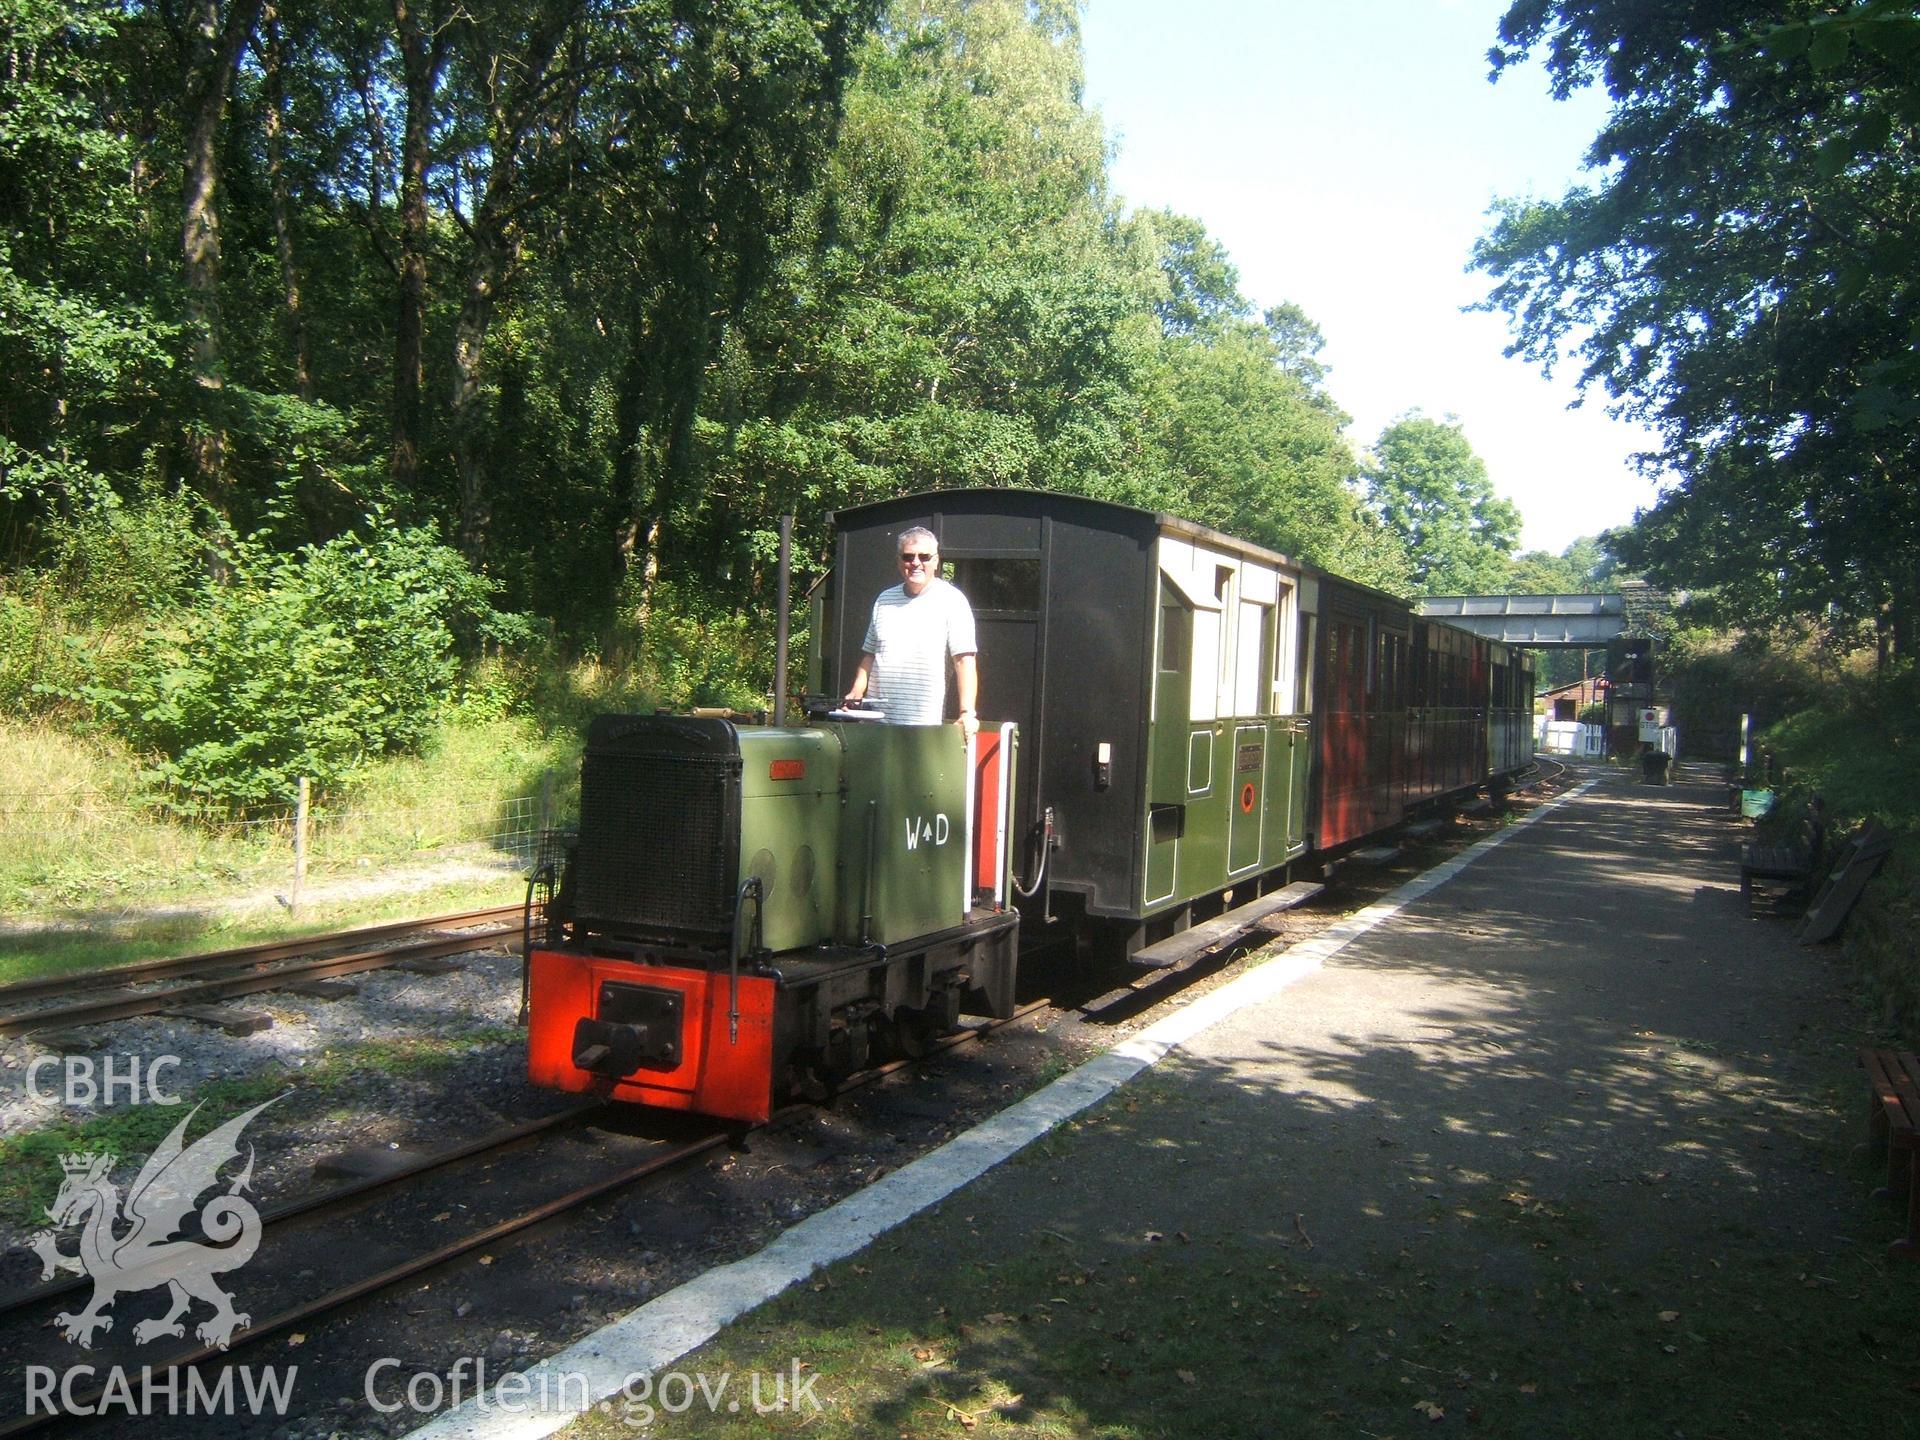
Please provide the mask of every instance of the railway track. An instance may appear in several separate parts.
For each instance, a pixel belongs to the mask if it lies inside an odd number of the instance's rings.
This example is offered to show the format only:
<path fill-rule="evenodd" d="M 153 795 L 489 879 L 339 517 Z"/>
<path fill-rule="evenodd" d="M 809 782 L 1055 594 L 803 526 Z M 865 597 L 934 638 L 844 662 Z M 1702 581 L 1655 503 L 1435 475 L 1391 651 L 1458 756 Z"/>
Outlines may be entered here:
<path fill-rule="evenodd" d="M 114 1357 L 128 1370 L 162 1377 L 215 1363 L 260 1342 L 312 1325 L 356 1303 L 688 1162 L 737 1139 L 739 1127 L 667 1117 L 656 1122 L 664 1132 L 616 1137 L 596 1132 L 600 1147 L 624 1151 L 589 1179 L 560 1194 L 522 1198 L 510 1211 L 442 1243 L 419 1249 L 357 1274 L 334 1274 L 318 1293 L 294 1300 L 236 1331 L 225 1346 L 194 1344 L 160 1356 L 129 1353 L 116 1357 L 71 1349 L 53 1329 L 55 1305 L 90 1282 L 83 1278 L 45 1284 L 0 1300 L 0 1334 L 13 1364 L 85 1360 L 104 1372 Z M 487 1170 L 517 1149 L 544 1137 L 557 1137 L 609 1108 L 595 1101 L 449 1149 L 404 1169 L 289 1202 L 263 1217 L 263 1224 L 281 1229 L 296 1219 L 319 1227 L 337 1218 L 359 1242 L 328 1247 L 323 1236 L 280 1261 L 282 1270 L 347 1252 L 377 1249 L 382 1228 L 378 1205 L 419 1210 L 423 1198 L 410 1190 L 431 1175 L 472 1166 L 471 1182 L 461 1189 L 465 1171 L 442 1177 L 446 1192 L 475 1194 L 498 1178 Z M 1052 1007 L 1044 998 L 1023 1006 L 1007 1020 L 972 1026 L 934 1041 L 925 1056 L 891 1061 L 847 1078 L 833 1092 L 840 1095 Z M 60 1392 L 62 1407 L 0 1422 L 0 1440 L 86 1419 L 110 1391 L 109 1381 L 80 1392 Z M 811 1103 L 795 1103 L 775 1112 L 769 1126 L 815 1110 Z M 281 1277 L 282 1293 L 295 1293 L 312 1268 Z M 548 1168 L 527 1164 L 516 1169 L 523 1180 Z M 257 1254 L 246 1275 L 253 1280 L 263 1255 Z"/>
<path fill-rule="evenodd" d="M 520 938 L 522 906 L 511 905 L 206 953 L 65 976 L 37 978 L 0 987 L 0 1039 L 26 1035 L 41 1031 L 111 1022 L 417 961 L 457 954 Z M 121 993 L 67 1004 L 32 1006 L 31 1002 L 80 990 L 111 989 Z M 405 937 L 472 926 L 455 935 L 421 939 Z M 130 988 L 171 981 L 189 982 L 138 992 Z"/>
<path fill-rule="evenodd" d="M 497 1131 L 375 1176 L 318 1191 L 261 1212 L 263 1232 L 281 1223 L 318 1211 L 342 1206 L 386 1188 L 398 1186 L 464 1160 L 494 1152 L 504 1152 L 519 1144 L 591 1116 L 604 1108 L 601 1101 L 589 1101 L 524 1124 Z M 89 1282 L 84 1276 L 50 1281 L 0 1297 L 0 1326 L 7 1324 L 12 1316 L 48 1303 L 84 1288 Z"/>

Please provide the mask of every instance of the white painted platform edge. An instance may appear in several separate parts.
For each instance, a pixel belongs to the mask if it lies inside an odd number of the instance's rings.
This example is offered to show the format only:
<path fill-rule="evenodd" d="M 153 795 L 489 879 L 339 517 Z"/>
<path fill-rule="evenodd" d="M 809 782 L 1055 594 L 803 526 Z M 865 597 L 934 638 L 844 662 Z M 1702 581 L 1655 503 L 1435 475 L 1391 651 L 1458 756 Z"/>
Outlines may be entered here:
<path fill-rule="evenodd" d="M 498 1388 L 441 1414 L 410 1433 L 406 1440 L 543 1440 L 641 1376 L 656 1373 L 710 1340 L 734 1320 L 937 1203 L 1057 1126 L 1111 1094 L 1194 1035 L 1248 1005 L 1259 1003 L 1322 968 L 1329 957 L 1462 872 L 1515 834 L 1594 787 L 1590 780 L 1404 884 L 1377 902 L 1248 971 L 908 1165 L 798 1223 L 750 1257 L 716 1268 L 658 1297 L 524 1372 L 516 1399 L 502 1401 Z M 529 1409 L 531 1397 L 552 1397 L 554 1408 Z"/>

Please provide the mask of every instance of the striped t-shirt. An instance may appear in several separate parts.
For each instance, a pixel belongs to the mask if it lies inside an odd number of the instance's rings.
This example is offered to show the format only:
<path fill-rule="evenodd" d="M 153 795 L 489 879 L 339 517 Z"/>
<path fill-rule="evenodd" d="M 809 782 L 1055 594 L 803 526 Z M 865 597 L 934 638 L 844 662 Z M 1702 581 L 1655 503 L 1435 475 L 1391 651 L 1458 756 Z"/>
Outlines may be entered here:
<path fill-rule="evenodd" d="M 952 657 L 977 653 L 974 617 L 965 596 L 949 582 L 933 578 L 917 597 L 908 595 L 903 584 L 891 587 L 876 597 L 863 649 L 873 656 L 865 697 L 884 712 L 887 723 L 933 725 L 944 723 L 946 680 Z"/>

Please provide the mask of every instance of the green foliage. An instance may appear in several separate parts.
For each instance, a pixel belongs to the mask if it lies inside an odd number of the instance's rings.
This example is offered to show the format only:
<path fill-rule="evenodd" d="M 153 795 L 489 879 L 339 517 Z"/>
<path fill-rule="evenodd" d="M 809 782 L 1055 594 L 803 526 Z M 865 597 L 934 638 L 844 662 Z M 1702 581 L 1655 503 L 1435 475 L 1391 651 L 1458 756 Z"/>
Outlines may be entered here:
<path fill-rule="evenodd" d="M 418 749 L 438 719 L 457 673 L 456 632 L 495 637 L 513 632 L 514 620 L 490 609 L 487 585 L 426 529 L 393 529 L 377 514 L 369 517 L 367 537 L 347 536 L 285 555 L 244 540 L 228 546 L 229 582 L 210 586 L 176 630 L 152 632 L 120 676 L 91 686 L 86 696 L 104 722 L 138 746 L 161 755 L 155 774 L 175 807 L 189 813 L 288 800 L 304 775 L 323 791 L 340 786 L 375 757 Z"/>
<path fill-rule="evenodd" d="M 1916 743 L 1914 716 L 1920 712 L 1920 668 L 1905 664 L 1871 676 L 1845 678 L 1823 688 L 1816 704 L 1811 702 L 1768 729 L 1764 739 L 1786 769 L 1796 793 L 1820 793 L 1834 814 L 1852 820 L 1875 817 L 1890 829 L 1910 837 L 1920 837 L 1920 743 Z"/>
<path fill-rule="evenodd" d="M 0 710 L 15 715 L 30 714 L 34 709 L 34 687 L 46 670 L 46 661 L 40 649 L 45 627 L 42 617 L 32 606 L 5 592 L 0 592 Z"/>
<path fill-rule="evenodd" d="M 47 534 L 40 563 L 0 579 L 0 707 L 15 716 L 73 711 L 73 698 L 96 672 L 122 658 L 144 628 L 159 621 L 196 591 L 203 553 L 194 528 L 195 508 L 178 497 L 147 496 L 126 505 L 108 491 Z"/>
<path fill-rule="evenodd" d="M 111 0 L 0 0 L 0 57 L 8 80 L 0 92 L 0 370 L 8 379 L 0 394 L 0 531 L 15 549 L 31 543 L 49 516 L 91 504 L 138 465 L 138 446 L 126 443 L 149 423 L 154 387 L 163 381 L 174 333 L 138 272 L 146 237 L 128 176 L 138 168 L 130 131 L 102 109 L 102 98 L 118 89 L 120 60 L 113 45 L 125 12 Z"/>
<path fill-rule="evenodd" d="M 1596 537 L 1583 537 L 1574 541 L 1558 556 L 1545 551 L 1528 551 L 1513 557 L 1504 586 L 1507 591 L 1518 594 L 1571 594 L 1610 593 L 1617 590 L 1617 564 Z"/>
<path fill-rule="evenodd" d="M 1792 0 L 1733 6 L 1678 0 L 1520 0 L 1503 18 L 1495 71 L 1538 51 L 1562 94 L 1599 79 L 1613 98 L 1613 111 L 1589 153 L 1594 178 L 1558 200 L 1504 203 L 1474 262 L 1495 281 L 1487 305 L 1510 315 L 1516 352 L 1549 367 L 1575 354 L 1584 378 L 1663 436 L 1655 462 L 1678 480 L 1616 547 L 1623 561 L 1667 586 L 1703 592 L 1701 615 L 1759 630 L 1795 620 L 1879 624 L 1889 651 L 1914 649 L 1920 602 L 1920 405 L 1914 404 L 1920 292 L 1910 260 L 1920 242 L 1920 97 L 1911 62 L 1920 27 L 1909 4 L 1827 6 Z"/>
<path fill-rule="evenodd" d="M 208 553 L 201 537 L 201 509 L 184 495 L 159 493 L 144 486 L 127 502 L 110 493 L 48 534 L 41 561 L 30 573 L 32 585 L 77 629 L 112 632 L 160 618 L 195 594 L 204 576 Z"/>
<path fill-rule="evenodd" d="M 1318 358 L 1326 343 L 1323 332 L 1298 304 L 1285 302 L 1265 310 L 1261 320 L 1275 348 L 1276 362 L 1281 370 L 1297 379 L 1311 391 L 1317 394 L 1328 373 L 1328 367 Z"/>
<path fill-rule="evenodd" d="M 1679 631 L 1670 642 L 1659 666 L 1673 694 L 1673 717 L 1687 755 L 1731 762 L 1738 757 L 1741 716 L 1751 716 L 1753 744 L 1758 745 L 1768 730 L 1805 709 L 1820 704 L 1842 684 L 1843 673 L 1830 653 L 1788 634 L 1755 633 L 1736 635 L 1699 629 Z"/>
<path fill-rule="evenodd" d="M 746 711 L 765 710 L 773 672 L 773 632 L 759 617 L 737 614 L 667 586 L 656 593 L 656 606 L 641 638 L 638 679 L 665 707 L 727 706 Z"/>
<path fill-rule="evenodd" d="M 1498 592 L 1507 581 L 1521 522 L 1517 508 L 1494 492 L 1483 461 L 1476 455 L 1457 420 L 1434 420 L 1414 412 L 1383 430 L 1366 469 L 1369 502 L 1389 530 L 1404 541 L 1411 561 L 1411 582 L 1416 595 L 1456 595 Z"/>
<path fill-rule="evenodd" d="M 1168 210 L 1136 214 L 1134 222 L 1148 227 L 1158 245 L 1160 268 L 1166 283 L 1167 294 L 1154 308 L 1168 337 L 1217 329 L 1245 315 L 1249 306 L 1239 290 L 1239 275 L 1224 246 L 1208 234 L 1200 221 Z"/>
<path fill-rule="evenodd" d="M 1342 430 L 1345 417 L 1284 366 L 1271 329 L 1239 319 L 1172 336 L 1163 343 L 1144 411 L 1150 441 L 1165 478 L 1157 505 L 1384 589 L 1405 591 L 1411 565 L 1397 542 L 1363 513 L 1351 485 L 1358 464 Z"/>
<path fill-rule="evenodd" d="M 823 555 L 826 511 L 905 490 L 965 484 L 1022 485 L 1123 497 L 1138 477 L 1137 382 L 1154 340 L 1152 259 L 1109 223 L 1100 127 L 1082 106 L 1077 24 L 1068 6 L 956 2 L 896 6 L 863 46 L 825 183 L 729 353 L 694 439 L 711 496 L 702 513 L 672 516 L 679 543 L 662 555 L 662 574 L 688 594 L 726 573 L 733 592 L 768 601 L 766 566 L 740 564 L 739 531 L 789 507 L 799 516 L 799 553 Z M 734 496 L 753 496 L 756 508 L 743 514 Z"/>
<path fill-rule="evenodd" d="M 1597 537 L 1583 537 L 1572 542 L 1557 556 L 1545 551 L 1528 551 L 1513 558 L 1502 591 L 1516 594 L 1579 594 L 1612 593 L 1619 589 L 1617 563 Z M 1600 655 L 1590 654 L 1584 658 L 1579 650 L 1543 650 L 1535 653 L 1537 687 L 1545 689 L 1575 682 L 1604 662 Z"/>

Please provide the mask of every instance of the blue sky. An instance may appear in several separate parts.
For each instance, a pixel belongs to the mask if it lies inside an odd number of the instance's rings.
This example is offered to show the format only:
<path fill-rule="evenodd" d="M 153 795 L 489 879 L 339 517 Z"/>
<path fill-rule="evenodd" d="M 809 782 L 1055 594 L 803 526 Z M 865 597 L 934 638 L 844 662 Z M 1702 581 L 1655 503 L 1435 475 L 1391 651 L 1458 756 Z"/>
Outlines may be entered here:
<path fill-rule="evenodd" d="M 1626 459 L 1650 440 L 1641 429 L 1610 419 L 1598 392 L 1576 411 L 1571 370 L 1546 381 L 1531 364 L 1502 356 L 1508 337 L 1504 316 L 1461 313 L 1485 293 L 1486 279 L 1463 268 L 1496 196 L 1557 197 L 1579 174 L 1579 159 L 1606 112 L 1599 95 L 1554 103 L 1537 68 L 1511 72 L 1489 85 L 1486 59 L 1504 0 L 1086 0 L 1083 17 L 1089 104 L 1101 111 L 1114 146 L 1113 185 L 1128 207 L 1168 207 L 1200 219 L 1233 255 L 1244 291 L 1259 309 L 1285 299 L 1299 303 L 1326 333 L 1331 393 L 1355 420 L 1351 434 L 1363 446 L 1406 410 L 1458 417 L 1499 492 L 1517 502 L 1525 521 L 1523 546 L 1558 551 L 1576 537 L 1629 521 L 1656 493 Z"/>

